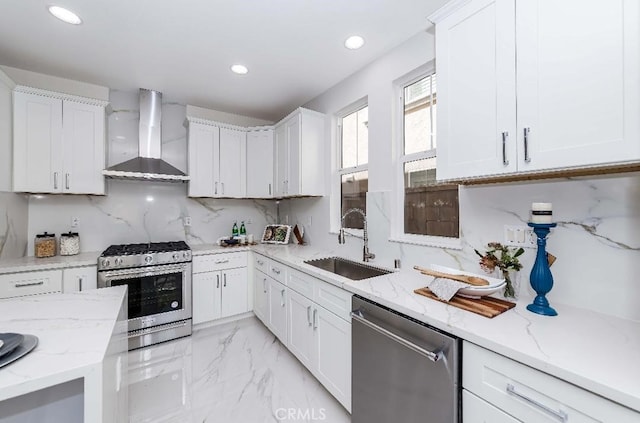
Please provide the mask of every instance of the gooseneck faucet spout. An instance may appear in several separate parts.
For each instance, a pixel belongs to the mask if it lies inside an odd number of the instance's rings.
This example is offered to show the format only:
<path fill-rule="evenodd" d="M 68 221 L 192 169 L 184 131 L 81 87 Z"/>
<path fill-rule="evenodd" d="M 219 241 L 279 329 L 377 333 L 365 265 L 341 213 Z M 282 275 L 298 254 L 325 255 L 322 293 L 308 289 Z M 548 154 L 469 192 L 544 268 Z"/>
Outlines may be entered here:
<path fill-rule="evenodd" d="M 346 211 L 341 218 L 340 224 L 340 228 L 338 236 L 338 240 L 339 244 L 345 244 L 344 219 L 349 215 L 353 213 L 359 213 L 363 218 L 363 239 L 364 243 L 363 250 L 363 261 L 366 262 L 375 258 L 375 254 L 369 252 L 368 243 L 367 218 L 365 212 L 361 209 L 357 208 L 353 208 Z"/>

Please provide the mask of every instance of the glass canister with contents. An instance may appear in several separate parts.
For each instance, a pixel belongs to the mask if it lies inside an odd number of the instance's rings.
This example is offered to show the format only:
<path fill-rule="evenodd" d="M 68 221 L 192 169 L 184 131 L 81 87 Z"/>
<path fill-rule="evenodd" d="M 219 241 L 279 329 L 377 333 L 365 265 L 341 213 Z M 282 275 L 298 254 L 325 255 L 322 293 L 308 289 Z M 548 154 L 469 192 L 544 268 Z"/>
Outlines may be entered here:
<path fill-rule="evenodd" d="M 79 254 L 80 250 L 80 242 L 79 233 L 69 232 L 61 234 L 60 239 L 60 255 L 64 256 L 75 255 Z"/>
<path fill-rule="evenodd" d="M 55 256 L 57 251 L 57 244 L 55 234 L 50 234 L 46 232 L 42 234 L 37 234 L 34 243 L 34 253 L 35 257 L 39 258 L 50 257 Z"/>

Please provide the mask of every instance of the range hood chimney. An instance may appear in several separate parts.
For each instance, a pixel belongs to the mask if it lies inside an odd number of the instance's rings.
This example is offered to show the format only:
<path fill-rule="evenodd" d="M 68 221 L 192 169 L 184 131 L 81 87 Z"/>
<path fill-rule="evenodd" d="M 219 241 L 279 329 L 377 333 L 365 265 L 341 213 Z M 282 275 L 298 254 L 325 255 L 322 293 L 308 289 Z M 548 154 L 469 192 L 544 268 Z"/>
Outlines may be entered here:
<path fill-rule="evenodd" d="M 140 89 L 139 97 L 140 107 L 139 132 L 139 153 L 137 157 L 111 167 L 103 171 L 103 175 L 110 178 L 175 182 L 185 182 L 189 180 L 188 176 L 173 166 L 161 159 L 161 127 L 162 93 L 145 89 Z"/>

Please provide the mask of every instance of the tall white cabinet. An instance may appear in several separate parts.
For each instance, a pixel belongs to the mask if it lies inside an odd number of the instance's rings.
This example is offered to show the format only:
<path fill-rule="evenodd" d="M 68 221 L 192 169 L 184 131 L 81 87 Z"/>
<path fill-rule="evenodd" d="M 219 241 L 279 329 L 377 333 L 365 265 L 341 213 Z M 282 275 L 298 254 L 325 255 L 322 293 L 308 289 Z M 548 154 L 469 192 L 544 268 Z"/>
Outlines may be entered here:
<path fill-rule="evenodd" d="M 503 0 L 471 0 L 453 12 L 433 18 L 436 23 L 436 64 L 438 76 L 438 178 L 442 180 L 470 178 L 494 175 L 607 165 L 640 160 L 640 119 L 640 77 L 640 4 L 633 0 L 604 0 L 548 2 L 537 0 Z"/>
<path fill-rule="evenodd" d="M 14 92 L 13 132 L 14 136 L 13 153 L 13 191 L 23 192 L 81 194 L 104 194 L 104 179 L 102 172 L 105 166 L 105 108 L 107 103 L 102 101 L 69 96 L 62 94 L 22 87 L 17 87 Z"/>
<path fill-rule="evenodd" d="M 247 143 L 246 156 L 247 172 L 246 183 L 247 187 L 246 192 L 247 197 L 252 198 L 270 198 L 273 196 L 274 172 L 274 132 L 271 127 L 250 129 L 247 133 Z"/>

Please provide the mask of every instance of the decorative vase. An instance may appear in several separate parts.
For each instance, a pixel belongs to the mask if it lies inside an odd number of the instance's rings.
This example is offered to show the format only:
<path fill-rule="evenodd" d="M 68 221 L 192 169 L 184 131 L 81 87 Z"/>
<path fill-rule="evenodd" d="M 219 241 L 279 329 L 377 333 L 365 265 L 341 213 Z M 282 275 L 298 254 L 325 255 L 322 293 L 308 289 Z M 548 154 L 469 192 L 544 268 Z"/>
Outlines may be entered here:
<path fill-rule="evenodd" d="M 496 268 L 496 277 L 505 279 L 506 283 L 504 290 L 502 292 L 503 297 L 507 299 L 511 299 L 516 300 L 519 298 L 520 290 L 520 275 L 518 271 L 511 269 L 502 269 Z"/>
<path fill-rule="evenodd" d="M 530 276 L 530 282 L 537 295 L 532 303 L 527 306 L 528 310 L 534 313 L 547 316 L 555 316 L 559 313 L 549 305 L 546 295 L 553 288 L 553 277 L 551 273 L 546 250 L 546 240 L 551 228 L 556 227 L 557 223 L 545 224 L 527 223 L 533 230 L 537 237 L 537 246 L 538 248 L 536 258 Z"/>

